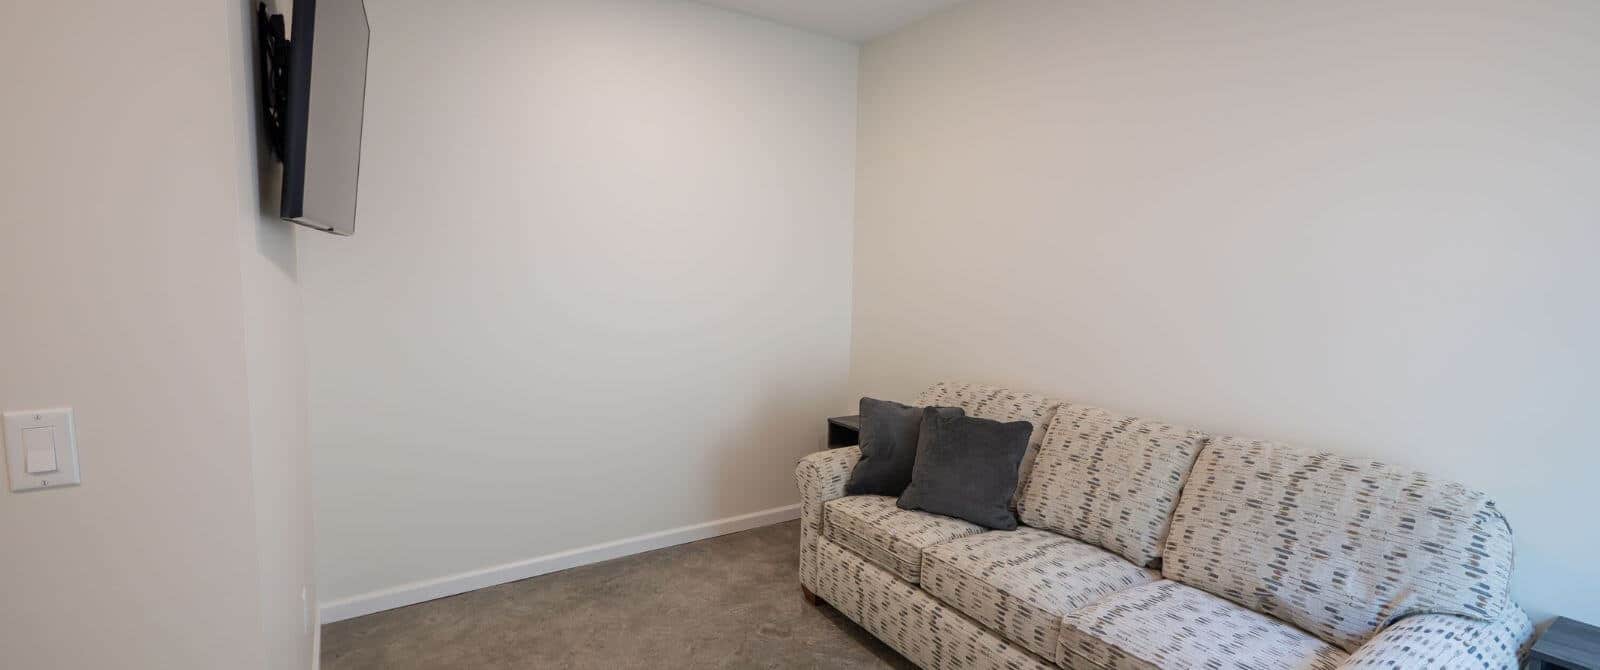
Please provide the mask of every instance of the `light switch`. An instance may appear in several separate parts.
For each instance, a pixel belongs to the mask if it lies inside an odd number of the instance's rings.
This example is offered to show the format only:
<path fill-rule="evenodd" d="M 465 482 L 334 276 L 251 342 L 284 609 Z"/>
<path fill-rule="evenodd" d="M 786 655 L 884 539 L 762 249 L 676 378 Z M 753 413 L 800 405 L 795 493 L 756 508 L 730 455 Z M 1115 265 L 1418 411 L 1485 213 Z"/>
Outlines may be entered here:
<path fill-rule="evenodd" d="M 42 474 L 56 471 L 58 467 L 53 427 L 24 428 L 23 433 L 27 474 Z"/>
<path fill-rule="evenodd" d="M 11 491 L 18 492 L 74 485 L 81 482 L 76 448 L 75 429 L 71 409 L 52 409 L 16 412 L 8 412 L 3 415 L 6 456 Z"/>

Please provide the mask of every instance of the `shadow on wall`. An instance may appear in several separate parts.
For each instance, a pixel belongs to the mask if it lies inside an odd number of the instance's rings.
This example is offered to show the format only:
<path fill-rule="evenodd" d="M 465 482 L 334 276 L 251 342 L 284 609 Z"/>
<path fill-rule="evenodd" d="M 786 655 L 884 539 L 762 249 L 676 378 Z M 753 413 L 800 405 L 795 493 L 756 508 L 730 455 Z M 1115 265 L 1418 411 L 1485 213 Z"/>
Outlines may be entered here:
<path fill-rule="evenodd" d="M 258 132 L 258 153 L 260 193 L 258 210 L 261 218 L 256 227 L 256 250 L 280 271 L 292 280 L 297 278 L 297 258 L 293 224 L 281 220 L 276 212 L 281 188 L 281 171 L 268 154 L 264 137 L 260 137 Z"/>

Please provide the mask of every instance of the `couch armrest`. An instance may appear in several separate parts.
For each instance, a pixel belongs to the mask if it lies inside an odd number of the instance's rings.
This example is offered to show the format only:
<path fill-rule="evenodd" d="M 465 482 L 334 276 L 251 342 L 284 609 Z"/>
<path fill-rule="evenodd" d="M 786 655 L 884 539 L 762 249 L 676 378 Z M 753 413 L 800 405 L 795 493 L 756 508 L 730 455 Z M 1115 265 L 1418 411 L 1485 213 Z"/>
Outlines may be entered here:
<path fill-rule="evenodd" d="M 843 497 L 846 482 L 861 457 L 860 447 L 846 447 L 807 455 L 798 462 L 795 475 L 801 495 L 801 522 L 800 581 L 808 589 L 816 592 L 816 541 L 822 531 L 822 507 L 827 501 Z"/>
<path fill-rule="evenodd" d="M 1518 668 L 1533 635 L 1533 625 L 1527 614 L 1519 606 L 1509 605 L 1498 621 L 1484 621 L 1443 614 L 1420 614 L 1407 617 L 1390 625 L 1354 652 L 1340 668 L 1417 668 L 1511 670 Z"/>

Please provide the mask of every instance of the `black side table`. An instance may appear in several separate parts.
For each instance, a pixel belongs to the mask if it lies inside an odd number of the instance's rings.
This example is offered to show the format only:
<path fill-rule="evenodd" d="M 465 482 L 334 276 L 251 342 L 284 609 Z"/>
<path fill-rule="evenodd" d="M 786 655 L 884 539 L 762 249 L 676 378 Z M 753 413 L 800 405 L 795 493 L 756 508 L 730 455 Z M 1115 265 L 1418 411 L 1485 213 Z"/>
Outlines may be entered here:
<path fill-rule="evenodd" d="M 860 418 L 858 414 L 853 416 L 836 417 L 828 419 L 828 438 L 827 447 L 831 449 L 857 445 L 859 441 L 859 426 Z"/>
<path fill-rule="evenodd" d="M 1537 640 L 1530 651 L 1527 669 L 1532 670 L 1600 670 L 1600 628 L 1563 617 L 1557 619 Z"/>

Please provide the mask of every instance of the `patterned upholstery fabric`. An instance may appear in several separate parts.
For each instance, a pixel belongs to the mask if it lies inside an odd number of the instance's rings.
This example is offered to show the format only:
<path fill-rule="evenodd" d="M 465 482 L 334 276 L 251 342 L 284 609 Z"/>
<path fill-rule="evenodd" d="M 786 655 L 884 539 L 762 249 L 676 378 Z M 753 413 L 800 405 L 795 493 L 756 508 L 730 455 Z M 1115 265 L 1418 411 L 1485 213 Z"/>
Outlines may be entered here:
<path fill-rule="evenodd" d="M 844 496 L 845 485 L 855 465 L 861 458 L 859 447 L 847 447 L 807 455 L 798 462 L 795 475 L 801 496 L 801 537 L 799 574 L 802 585 L 816 593 L 816 561 L 815 554 L 816 540 L 821 537 L 824 503 Z"/>
<path fill-rule="evenodd" d="M 1049 670 L 1053 665 L 1006 641 L 889 572 L 822 537 L 817 544 L 819 585 L 815 591 L 825 601 L 922 668 L 929 670 Z"/>
<path fill-rule="evenodd" d="M 1353 669 L 1381 668 L 1388 669 L 1400 668 L 1420 670 L 1514 670 L 1520 666 L 1520 659 L 1533 637 L 1533 623 L 1520 607 L 1510 606 L 1498 621 L 1485 622 L 1452 615 L 1424 614 L 1409 616 L 1391 625 L 1356 651 L 1342 667 Z"/>
<path fill-rule="evenodd" d="M 1107 551 L 1046 531 L 1024 527 L 1012 532 L 991 532 L 935 545 L 924 550 L 921 581 L 924 590 L 1004 637 L 1048 659 L 1056 654 L 1061 616 L 1114 592 L 1160 579 L 1154 571 L 1142 569 Z"/>
<path fill-rule="evenodd" d="M 1122 415 L 1091 406 L 1066 404 L 1059 408 L 1051 423 L 1017 507 L 1023 523 L 1051 530 L 1116 553 L 1141 566 L 1152 566 L 1160 556 L 1172 513 L 1195 459 L 1207 437 L 1198 431 Z"/>
<path fill-rule="evenodd" d="M 992 386 L 954 382 L 938 382 L 924 391 L 916 404 L 924 406 L 961 407 L 969 416 L 1005 422 L 1024 420 L 1032 423 L 1034 427 L 1028 446 L 1018 470 L 1018 493 L 1013 494 L 1010 504 L 1015 509 L 1023 487 L 1028 480 L 1036 455 L 1050 420 L 1061 402 L 1031 393 L 1015 392 Z"/>
<path fill-rule="evenodd" d="M 1454 614 L 1482 620 L 1496 620 L 1507 607 L 1513 552 L 1510 527 L 1483 493 L 1373 461 L 1297 451 L 1279 444 L 1218 437 L 1200 455 L 1176 511 L 1165 550 L 1164 577 L 1203 589 L 1249 608 L 1284 619 L 1347 651 L 1353 651 L 1389 623 L 1416 613 Z"/>
<path fill-rule="evenodd" d="M 935 544 L 984 532 L 986 528 L 961 520 L 897 507 L 895 498 L 884 496 L 851 496 L 827 502 L 824 506 L 824 521 L 823 536 L 837 544 L 846 547 L 913 584 L 919 582 L 923 550 Z"/>
<path fill-rule="evenodd" d="M 1170 581 L 1161 581 L 1119 592 L 1064 617 L 1056 662 L 1070 670 L 1169 670 L 1239 668 L 1282 668 L 1300 670 L 1335 670 L 1347 654 L 1286 623 L 1246 609 L 1205 592 Z"/>
<path fill-rule="evenodd" d="M 891 498 L 845 499 L 844 486 L 861 453 L 855 447 L 810 454 L 795 469 L 802 499 L 801 583 L 923 668 L 1034 670 L 1052 667 L 1031 649 L 1070 669 L 1275 668 L 1326 670 L 1334 668 L 1511 669 L 1532 639 L 1532 622 L 1507 596 L 1512 557 L 1510 530 L 1490 500 L 1463 487 L 1369 461 L 1302 452 L 1270 443 L 1221 438 L 1202 449 L 1179 498 L 1163 550 L 1167 580 L 1113 588 L 1119 567 L 1153 578 L 1113 555 L 1038 529 L 983 533 L 976 526 L 942 536 L 943 522 L 970 525 L 898 509 Z M 1024 513 L 1071 514 L 1056 498 L 1077 495 L 1067 476 L 1049 472 L 1049 454 L 1040 456 L 1038 498 L 1024 503 Z M 1124 521 L 1137 513 L 1102 511 L 1098 494 L 1074 513 Z M 1167 484 L 1151 465 L 1141 494 L 1160 496 Z M 1110 462 L 1123 446 L 1107 438 L 1096 458 Z M 1092 408 L 1070 408 L 1059 423 L 1067 427 Z M 1063 610 L 1051 651 L 1050 614 Z M 1113 591 L 1107 595 L 1087 596 L 1091 581 Z M 1062 445 L 1095 444 L 1063 432 Z M 1089 468 L 1065 458 L 1057 468 Z M 854 543 L 849 550 L 829 538 Z"/>

